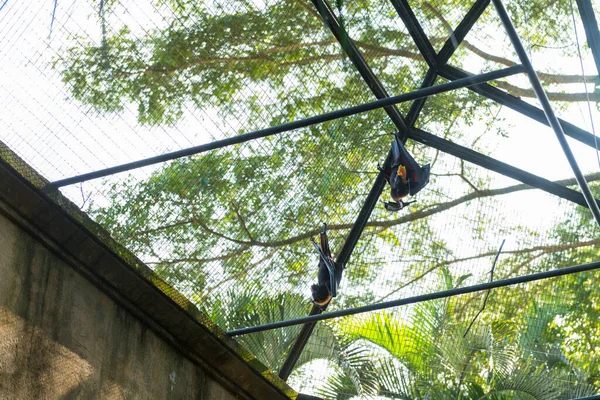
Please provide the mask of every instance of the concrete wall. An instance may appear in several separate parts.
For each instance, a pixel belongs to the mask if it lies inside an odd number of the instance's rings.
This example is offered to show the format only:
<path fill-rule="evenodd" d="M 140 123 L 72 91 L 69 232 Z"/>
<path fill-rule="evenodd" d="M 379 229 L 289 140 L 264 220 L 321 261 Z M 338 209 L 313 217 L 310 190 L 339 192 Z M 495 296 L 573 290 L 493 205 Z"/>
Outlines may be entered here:
<path fill-rule="evenodd" d="M 75 270 L 59 256 L 0 213 L 0 399 L 70 399 L 74 398 L 135 399 L 205 399 L 228 400 L 236 397 L 206 375 L 200 367 L 187 359 Z"/>

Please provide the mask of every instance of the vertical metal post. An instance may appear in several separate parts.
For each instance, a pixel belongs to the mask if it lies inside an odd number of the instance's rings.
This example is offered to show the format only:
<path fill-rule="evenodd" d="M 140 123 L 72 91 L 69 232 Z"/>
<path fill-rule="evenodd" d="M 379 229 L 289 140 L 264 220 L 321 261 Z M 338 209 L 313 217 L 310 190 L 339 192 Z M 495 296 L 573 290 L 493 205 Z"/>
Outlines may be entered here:
<path fill-rule="evenodd" d="M 600 210 L 581 171 L 566 139 L 564 131 L 555 114 L 551 106 L 548 98 L 521 42 L 519 37 L 501 0 L 492 0 L 502 23 L 528 76 L 533 89 L 537 97 L 540 102 L 549 124 L 554 131 L 566 157 L 574 173 L 576 179 L 597 224 L 600 226 Z"/>
<path fill-rule="evenodd" d="M 600 33 L 591 0 L 576 0 L 579 11 L 586 35 L 588 45 L 592 52 L 598 73 L 600 73 Z"/>

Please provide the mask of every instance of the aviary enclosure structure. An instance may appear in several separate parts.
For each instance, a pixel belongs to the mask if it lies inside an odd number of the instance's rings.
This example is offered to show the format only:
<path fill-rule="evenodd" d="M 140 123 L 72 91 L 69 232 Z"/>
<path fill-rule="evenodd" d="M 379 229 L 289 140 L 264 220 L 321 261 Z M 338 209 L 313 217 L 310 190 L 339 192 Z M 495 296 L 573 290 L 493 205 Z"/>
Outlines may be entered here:
<path fill-rule="evenodd" d="M 599 99 L 600 36 L 591 0 L 562 1 L 345 0 L 330 4 L 324 0 L 97 1 L 44 4 L 6 0 L 0 7 L 0 22 L 3 111 L 3 141 L 53 182 L 46 190 L 61 190 L 122 243 L 299 391 L 329 398 L 476 399 L 556 399 L 597 398 L 600 388 L 600 343 L 599 232 L 597 138 L 592 127 Z M 399 212 L 388 212 L 389 187 L 377 164 L 388 168 L 394 132 L 420 164 L 431 164 L 430 183 Z M 319 257 L 309 239 L 318 236 L 326 222 L 334 260 L 344 267 L 336 297 L 324 308 L 311 304 L 310 285 L 316 283 Z"/>

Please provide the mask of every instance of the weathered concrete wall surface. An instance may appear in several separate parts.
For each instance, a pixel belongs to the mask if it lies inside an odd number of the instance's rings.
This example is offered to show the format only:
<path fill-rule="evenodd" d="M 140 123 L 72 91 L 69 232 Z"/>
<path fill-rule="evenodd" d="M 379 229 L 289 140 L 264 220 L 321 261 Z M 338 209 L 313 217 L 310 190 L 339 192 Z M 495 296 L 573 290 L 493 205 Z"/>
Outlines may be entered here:
<path fill-rule="evenodd" d="M 202 369 L 182 355 L 77 272 L 57 255 L 0 213 L 0 399 L 97 399 L 205 399 L 228 400 L 236 397 L 206 375 Z"/>

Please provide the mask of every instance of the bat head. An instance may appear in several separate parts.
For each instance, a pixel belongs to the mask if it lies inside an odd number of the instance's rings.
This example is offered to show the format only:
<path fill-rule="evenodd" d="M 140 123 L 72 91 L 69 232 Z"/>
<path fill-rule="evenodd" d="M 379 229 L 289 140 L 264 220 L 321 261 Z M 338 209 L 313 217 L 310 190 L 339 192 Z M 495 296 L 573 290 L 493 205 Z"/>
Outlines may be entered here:
<path fill-rule="evenodd" d="M 329 303 L 332 297 L 327 286 L 323 285 L 316 285 L 316 284 L 311 286 L 312 295 L 314 303 L 319 306 L 323 306 Z"/>
<path fill-rule="evenodd" d="M 408 185 L 397 188 L 392 188 L 391 191 L 391 196 L 393 200 L 398 201 L 402 199 L 408 195 L 409 193 L 409 187 Z"/>

